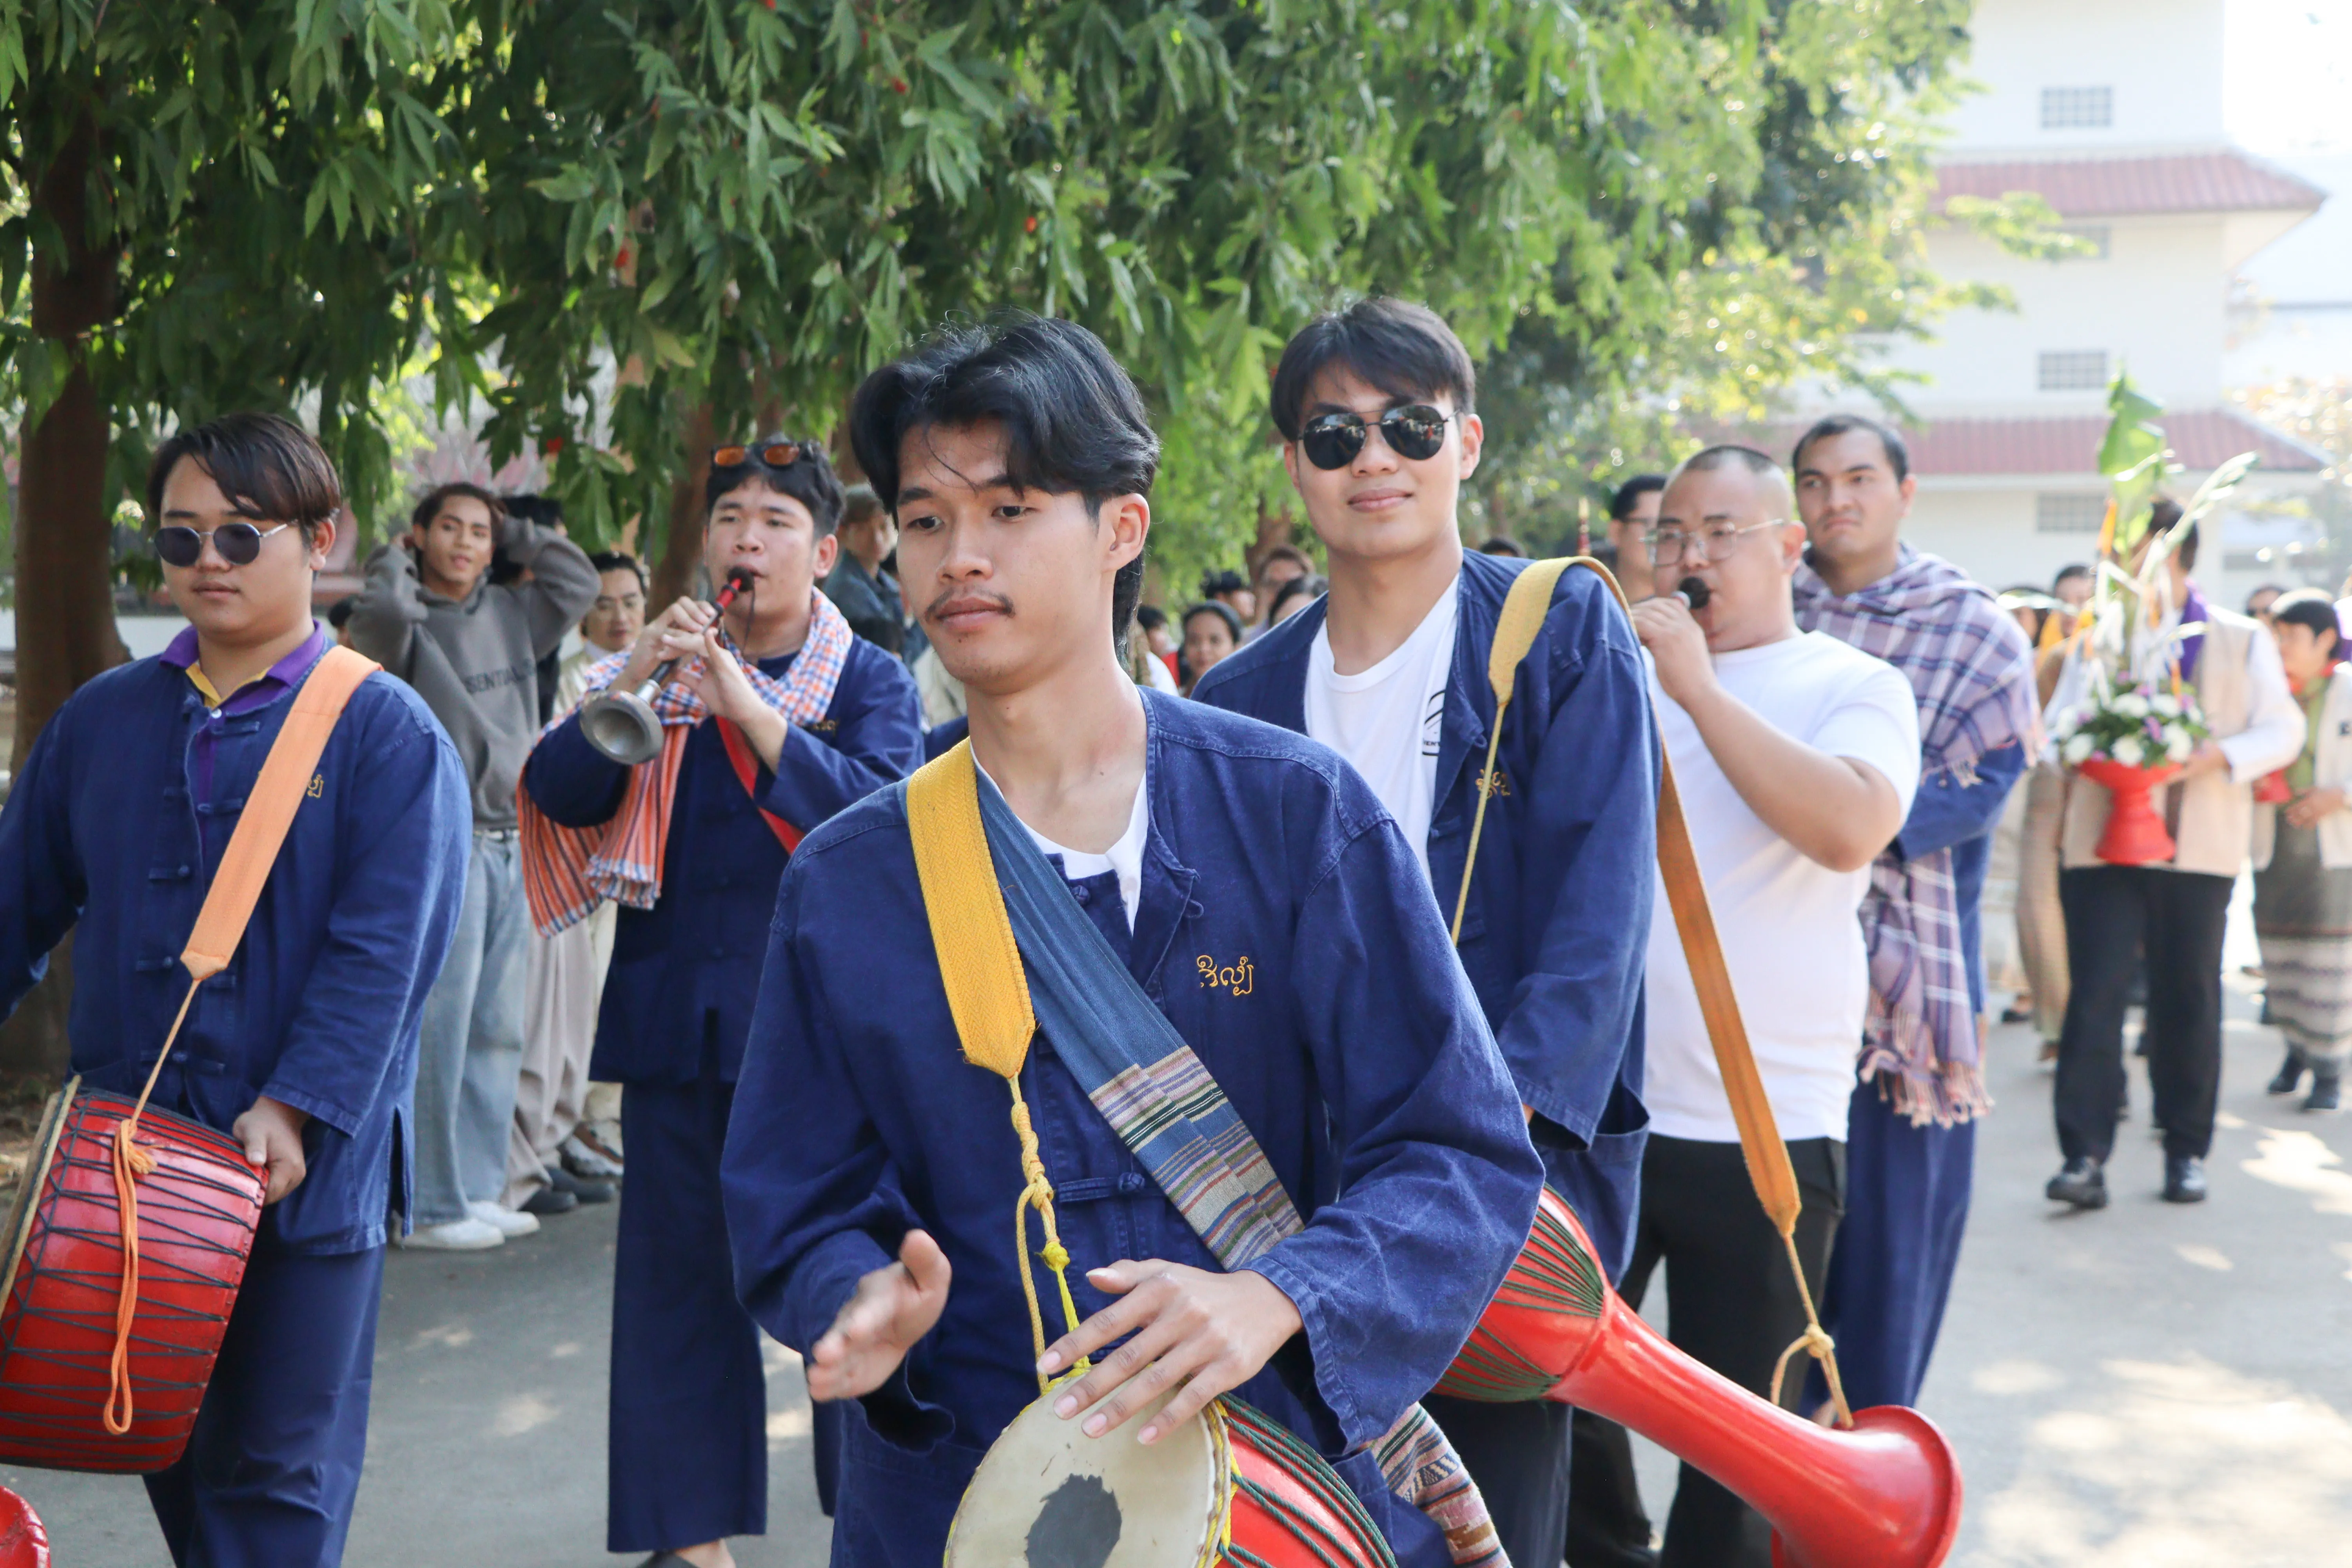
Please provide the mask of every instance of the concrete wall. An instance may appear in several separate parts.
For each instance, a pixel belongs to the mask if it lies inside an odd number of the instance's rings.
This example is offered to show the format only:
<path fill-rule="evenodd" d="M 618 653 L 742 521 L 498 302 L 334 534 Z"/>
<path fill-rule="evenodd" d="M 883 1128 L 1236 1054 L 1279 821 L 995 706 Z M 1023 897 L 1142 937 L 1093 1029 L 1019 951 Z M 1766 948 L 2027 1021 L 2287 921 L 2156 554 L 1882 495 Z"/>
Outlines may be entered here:
<path fill-rule="evenodd" d="M 2136 384 L 2174 406 L 2200 407 L 2215 405 L 2223 378 L 2227 305 L 2222 226 L 2217 217 L 2119 217 L 2107 221 L 2108 256 L 2040 262 L 2021 258 L 1969 232 L 1943 229 L 1930 240 L 1931 264 L 1943 277 L 2000 284 L 2015 298 L 2015 311 L 1964 310 L 1947 318 L 1935 344 L 1899 344 L 1891 362 L 1927 374 L 1931 382 L 1915 395 L 1923 413 L 2020 416 L 2091 414 L 2105 409 L 2105 391 L 2039 392 L 2039 357 L 2043 352 L 2105 350 L 2110 371 L 2127 365 Z"/>
<path fill-rule="evenodd" d="M 1967 100 L 1953 118 L 1957 155 L 1978 156 L 1994 151 L 2044 154 L 2219 142 L 2224 137 L 2222 75 L 2224 36 L 2222 0 L 1980 0 L 1970 28 L 1974 40 L 1969 74 L 1991 90 Z M 2105 129 L 2044 130 L 2042 125 L 2042 89 L 2112 87 L 2113 125 Z"/>
<path fill-rule="evenodd" d="M 2098 494 L 2102 488 L 2095 476 L 1967 479 L 1924 478 L 1904 535 L 1915 546 L 1948 558 L 1996 591 L 2021 584 L 2047 585 L 2061 566 L 2095 559 L 2096 532 L 2044 533 L 2037 529 L 2037 498 L 2041 493 Z M 2239 496 L 2254 505 L 2223 509 L 2216 533 L 2201 545 L 2197 578 L 2218 602 L 2235 607 L 2262 582 L 2335 587 L 2331 574 L 2317 567 L 2304 572 L 2285 546 L 2305 540 L 2308 525 L 2262 514 L 2258 504 L 2266 498 L 2296 493 L 2305 488 L 2298 476 L 2257 477 L 2242 488 Z M 2273 549 L 2273 560 L 2258 565 L 2231 565 L 2231 559 L 2264 546 Z M 2185 500 L 2203 475 L 2182 475 L 2170 487 Z"/>

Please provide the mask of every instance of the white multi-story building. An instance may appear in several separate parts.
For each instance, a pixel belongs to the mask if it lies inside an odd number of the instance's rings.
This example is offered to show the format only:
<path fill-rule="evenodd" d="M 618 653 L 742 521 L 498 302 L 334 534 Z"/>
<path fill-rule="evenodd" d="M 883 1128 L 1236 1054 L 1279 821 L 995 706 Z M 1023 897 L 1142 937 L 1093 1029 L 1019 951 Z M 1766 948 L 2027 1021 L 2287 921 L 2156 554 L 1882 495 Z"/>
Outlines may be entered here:
<path fill-rule="evenodd" d="M 2251 448 L 2263 463 L 2201 547 L 2199 577 L 2224 599 L 2238 599 L 2262 580 L 2317 581 L 2320 554 L 2315 525 L 2273 510 L 2281 496 L 2311 489 L 2324 458 L 2246 419 L 2225 404 L 2231 279 L 2240 267 L 2320 207 L 2323 191 L 2232 146 L 2223 131 L 2223 0 L 1977 0 L 1970 74 L 1987 89 L 1959 108 L 1939 166 L 1939 199 L 2038 192 L 2086 248 L 2059 261 L 2028 261 L 1957 225 L 1937 229 L 1929 241 L 1932 264 L 1945 278 L 2001 284 L 2015 300 L 2015 311 L 1963 311 L 1944 321 L 1937 342 L 1895 349 L 1893 362 L 1927 378 L 1911 395 L 1914 463 L 1922 481 L 1908 536 L 1996 586 L 2047 581 L 2061 565 L 2092 556 L 2105 491 L 2095 466 L 2109 380 L 2119 368 L 2166 406 L 2161 422 L 2186 471 L 2172 483 L 2184 499 L 2216 464 Z"/>

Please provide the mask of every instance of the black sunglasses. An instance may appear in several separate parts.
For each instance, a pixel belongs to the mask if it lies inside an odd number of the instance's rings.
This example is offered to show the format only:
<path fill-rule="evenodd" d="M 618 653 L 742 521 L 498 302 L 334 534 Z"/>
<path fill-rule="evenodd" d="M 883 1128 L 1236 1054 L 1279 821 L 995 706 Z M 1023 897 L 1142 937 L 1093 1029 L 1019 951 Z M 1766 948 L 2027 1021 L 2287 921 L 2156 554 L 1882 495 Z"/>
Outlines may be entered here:
<path fill-rule="evenodd" d="M 1424 460 L 1435 456 L 1444 446 L 1449 416 L 1428 405 L 1412 405 L 1390 410 L 1377 422 L 1384 441 L 1399 457 L 1410 460 Z M 1319 469 L 1334 470 L 1351 463 L 1365 447 L 1368 427 L 1366 420 L 1353 412 L 1326 414 L 1310 421 L 1301 434 L 1300 444 L 1309 461 Z"/>
<path fill-rule="evenodd" d="M 263 541 L 293 524 L 280 523 L 264 531 L 248 522 L 236 521 L 205 531 L 177 524 L 160 528 L 154 539 L 155 551 L 164 563 L 182 569 L 194 566 L 202 555 L 205 541 L 209 538 L 223 560 L 233 565 L 249 565 L 257 559 Z"/>
<path fill-rule="evenodd" d="M 714 447 L 709 457 L 712 466 L 718 468 L 733 468 L 746 466 L 755 460 L 772 469 L 788 468 L 806 456 L 799 443 L 775 443 L 756 447 L 740 445 L 729 445 Z"/>

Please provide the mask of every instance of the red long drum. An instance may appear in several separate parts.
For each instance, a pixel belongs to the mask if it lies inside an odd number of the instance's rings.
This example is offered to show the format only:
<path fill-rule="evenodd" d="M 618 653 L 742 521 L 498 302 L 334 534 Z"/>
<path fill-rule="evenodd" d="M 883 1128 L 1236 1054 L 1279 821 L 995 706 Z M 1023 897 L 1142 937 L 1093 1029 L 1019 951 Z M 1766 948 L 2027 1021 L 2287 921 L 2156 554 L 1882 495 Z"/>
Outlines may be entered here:
<path fill-rule="evenodd" d="M 1882 1406 L 1859 1412 L 1853 1430 L 1832 1430 L 1796 1416 L 1726 1379 L 1665 1342 L 1611 1289 L 1588 1238 L 1564 1202 L 1546 1188 L 1528 1243 L 1437 1391 L 1494 1404 L 1548 1398 L 1593 1411 L 1648 1437 L 1733 1491 L 1773 1524 L 1775 1561 L 1785 1568 L 1937 1568 L 1949 1552 L 1961 1517 L 1962 1479 L 1949 1445 L 1931 1421 L 1907 1407 Z"/>
<path fill-rule="evenodd" d="M 134 1415 L 128 1433 L 116 1436 L 104 1425 L 124 1260 L 112 1159 L 113 1130 L 133 1109 L 130 1099 L 81 1086 L 76 1079 L 51 1100 L 5 1233 L 6 1268 L 0 1275 L 0 1461 L 78 1471 L 152 1472 L 173 1464 L 186 1446 L 245 1269 L 262 1210 L 265 1180 L 234 1139 L 152 1104 L 140 1116 L 136 1142 L 155 1157 L 154 1168 L 137 1181 L 139 1285 L 127 1355 Z"/>
<path fill-rule="evenodd" d="M 945 1556 L 945 1568 L 1006 1568 L 1006 1564 L 1074 1565 L 1077 1568 L 1395 1568 L 1394 1557 L 1356 1496 L 1321 1458 L 1283 1427 L 1240 1401 L 1221 1397 L 1198 1416 L 1147 1448 L 1133 1438 L 1142 1416 L 1099 1440 L 1083 1436 L 1076 1421 L 1056 1417 L 1043 1398 L 1026 1408 L 992 1444 L 958 1508 Z"/>
<path fill-rule="evenodd" d="M 22 1497 L 5 1488 L 0 1488 L 0 1568 L 50 1568 L 50 1555 L 45 1529 L 40 1519 Z"/>

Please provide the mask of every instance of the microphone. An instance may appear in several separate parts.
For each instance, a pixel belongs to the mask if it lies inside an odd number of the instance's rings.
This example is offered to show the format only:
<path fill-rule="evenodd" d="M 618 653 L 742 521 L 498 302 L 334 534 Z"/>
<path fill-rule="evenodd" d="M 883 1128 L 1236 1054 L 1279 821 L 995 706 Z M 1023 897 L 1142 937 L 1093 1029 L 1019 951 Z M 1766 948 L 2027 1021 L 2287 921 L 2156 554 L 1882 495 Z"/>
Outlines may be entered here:
<path fill-rule="evenodd" d="M 1711 597 L 1711 591 L 1706 583 L 1694 575 L 1684 577 L 1677 586 L 1677 594 L 1693 612 L 1706 607 Z"/>

